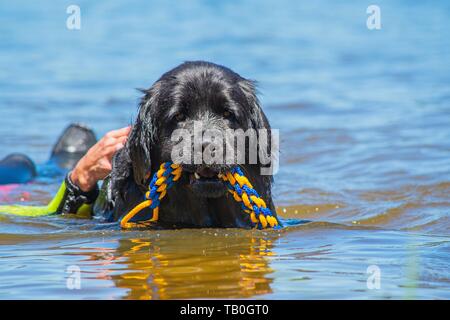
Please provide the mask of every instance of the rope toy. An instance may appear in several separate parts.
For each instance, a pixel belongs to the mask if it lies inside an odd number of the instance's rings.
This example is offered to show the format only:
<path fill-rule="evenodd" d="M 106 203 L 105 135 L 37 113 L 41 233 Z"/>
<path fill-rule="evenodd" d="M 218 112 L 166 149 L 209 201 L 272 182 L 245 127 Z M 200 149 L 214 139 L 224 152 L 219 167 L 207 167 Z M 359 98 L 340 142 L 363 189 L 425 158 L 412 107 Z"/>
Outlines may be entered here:
<path fill-rule="evenodd" d="M 144 201 L 136 206 L 122 218 L 120 224 L 122 228 L 127 229 L 148 226 L 157 221 L 159 216 L 159 206 L 161 201 L 176 181 L 180 179 L 182 172 L 182 166 L 170 162 L 166 162 L 161 164 L 160 168 L 153 176 L 149 184 L 149 190 L 146 192 Z M 228 190 L 236 201 L 241 203 L 243 211 L 249 214 L 252 222 L 257 229 L 274 228 L 280 227 L 278 222 L 264 201 L 250 183 L 243 173 L 240 167 L 236 167 L 224 174 L 219 174 L 219 178 L 223 180 Z M 151 219 L 137 222 L 130 222 L 130 220 L 145 208 L 149 208 L 153 210 L 153 214 Z"/>

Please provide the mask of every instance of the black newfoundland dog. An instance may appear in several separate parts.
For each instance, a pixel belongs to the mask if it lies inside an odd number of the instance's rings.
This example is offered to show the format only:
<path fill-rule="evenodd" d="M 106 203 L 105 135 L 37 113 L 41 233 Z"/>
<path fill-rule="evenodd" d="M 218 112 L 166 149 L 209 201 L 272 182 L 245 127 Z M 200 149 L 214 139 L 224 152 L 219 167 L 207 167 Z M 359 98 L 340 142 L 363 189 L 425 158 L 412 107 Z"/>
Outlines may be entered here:
<path fill-rule="evenodd" d="M 125 147 L 114 156 L 112 173 L 103 183 L 100 195 L 94 207 L 95 216 L 108 221 L 116 221 L 142 201 L 152 175 L 157 171 L 161 163 L 172 160 L 171 153 L 176 142 L 171 138 L 174 130 L 183 128 L 192 134 L 195 123 L 201 123 L 203 130 L 210 129 L 225 133 L 226 129 L 270 129 L 269 123 L 259 104 L 255 91 L 254 83 L 242 77 L 228 68 L 208 62 L 198 61 L 184 63 L 163 75 L 147 90 L 141 90 L 144 94 L 140 102 L 138 115 Z M 198 164 L 182 164 L 183 172 L 180 180 L 175 183 L 161 202 L 159 210 L 159 219 L 155 227 L 164 228 L 203 227 L 235 227 L 248 228 L 252 226 L 249 215 L 242 210 L 241 204 L 235 201 L 218 175 L 228 170 L 235 164 L 209 163 L 202 162 Z M 272 175 L 261 175 L 260 169 L 264 166 L 258 158 L 257 163 L 240 165 L 247 178 L 275 215 L 271 192 Z M 148 210 L 148 216 L 138 215 L 143 219 L 150 219 L 152 210 Z M 208 148 L 208 141 L 202 141 L 202 148 Z"/>

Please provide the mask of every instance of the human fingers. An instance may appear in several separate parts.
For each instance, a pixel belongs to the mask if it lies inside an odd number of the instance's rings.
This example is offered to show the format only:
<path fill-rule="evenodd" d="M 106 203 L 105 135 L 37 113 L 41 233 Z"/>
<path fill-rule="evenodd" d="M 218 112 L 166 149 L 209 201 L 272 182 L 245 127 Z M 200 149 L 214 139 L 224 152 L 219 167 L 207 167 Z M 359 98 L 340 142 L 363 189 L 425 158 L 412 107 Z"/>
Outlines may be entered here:
<path fill-rule="evenodd" d="M 123 142 L 118 139 L 117 138 L 116 143 L 104 148 L 102 153 L 103 153 L 104 156 L 109 159 L 112 159 L 113 155 L 118 151 L 124 147 L 124 142 Z"/>
<path fill-rule="evenodd" d="M 129 136 L 128 135 L 131 129 L 131 126 L 127 126 L 116 130 L 109 131 L 105 136 L 105 137 L 118 138 L 125 136 Z"/>

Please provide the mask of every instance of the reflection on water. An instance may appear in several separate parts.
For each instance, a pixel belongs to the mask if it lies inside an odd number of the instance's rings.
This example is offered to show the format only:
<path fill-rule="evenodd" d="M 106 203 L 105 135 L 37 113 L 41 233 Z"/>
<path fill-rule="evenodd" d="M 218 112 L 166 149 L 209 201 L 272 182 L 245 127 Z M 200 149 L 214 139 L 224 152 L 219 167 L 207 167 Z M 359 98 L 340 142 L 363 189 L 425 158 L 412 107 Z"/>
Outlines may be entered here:
<path fill-rule="evenodd" d="M 99 135 L 109 130 L 127 125 L 135 115 L 139 94 L 134 88 L 147 87 L 164 72 L 183 61 L 203 59 L 226 65 L 245 76 L 259 81 L 262 104 L 273 128 L 279 129 L 281 141 L 280 168 L 274 183 L 274 202 L 281 217 L 311 221 L 273 233 L 241 230 L 189 230 L 146 232 L 120 232 L 116 225 L 98 226 L 93 221 L 55 217 L 32 219 L 0 215 L 0 298 L 72 298 L 89 299 L 146 298 L 150 299 L 215 297 L 310 298 L 449 298 L 450 278 L 450 125 L 450 38 L 442 31 L 450 28 L 450 9 L 448 1 L 428 3 L 378 0 L 382 18 L 382 30 L 370 31 L 366 28 L 366 4 L 357 4 L 353 1 L 268 1 L 182 1 L 176 6 L 165 0 L 143 1 L 138 0 L 98 2 L 79 0 L 83 19 L 81 31 L 68 31 L 65 26 L 65 3 L 57 6 L 50 1 L 18 1 L 0 2 L 0 158 L 11 152 L 25 152 L 39 163 L 45 162 L 54 140 L 68 123 L 78 121 L 91 125 Z M 60 179 L 45 166 L 39 166 L 41 177 L 32 184 L 3 188 L 0 192 L 0 203 L 42 204 L 49 200 L 59 186 Z M 81 291 L 66 288 L 67 266 L 78 265 L 82 274 Z M 380 266 L 382 277 L 380 290 L 368 290 L 366 269 L 371 265 Z"/>
<path fill-rule="evenodd" d="M 50 219 L 47 227 L 45 222 L 40 224 L 41 234 L 36 233 L 21 237 L 10 234 L 0 234 L 2 239 L 10 239 L 11 244 L 0 246 L 1 280 L 0 292 L 3 297 L 19 296 L 28 299 L 38 297 L 72 299 L 174 299 L 197 298 L 250 298 L 254 297 L 284 299 L 337 298 L 337 289 L 344 298 L 397 298 L 433 298 L 446 297 L 448 292 L 448 267 L 450 242 L 447 237 L 440 237 L 387 231 L 371 227 L 353 226 L 324 222 L 313 222 L 287 228 L 280 231 L 254 231 L 231 229 L 180 230 L 137 232 L 120 232 L 114 227 L 99 231 L 94 223 L 75 224 L 59 233 L 52 230 L 55 225 L 65 226 L 64 219 Z M 382 273 L 380 290 L 371 290 L 367 286 L 367 268 L 372 265 L 379 267 Z M 67 286 L 68 269 L 74 265 L 81 270 L 81 289 L 71 291 Z"/>
<path fill-rule="evenodd" d="M 119 258 L 126 271 L 117 275 L 110 275 L 105 271 L 105 276 L 110 277 L 117 287 L 128 289 L 126 298 L 141 299 L 169 299 L 211 297 L 219 298 L 232 297 L 246 298 L 271 292 L 270 285 L 273 280 L 269 277 L 272 272 L 267 259 L 271 254 L 272 241 L 268 239 L 245 236 L 240 237 L 226 236 L 222 239 L 212 242 L 210 236 L 200 236 L 188 239 L 163 240 L 157 238 L 152 241 L 137 239 L 119 240 L 119 246 L 112 256 Z"/>
<path fill-rule="evenodd" d="M 47 295 L 51 298 L 55 295 L 62 297 L 77 297 L 77 293 L 85 297 L 98 298 L 102 288 L 109 287 L 115 288 L 111 296 L 129 299 L 152 299 L 213 298 L 248 298 L 272 293 L 273 270 L 270 266 L 274 244 L 281 234 L 275 231 L 267 232 L 236 230 L 214 230 L 186 230 L 150 232 L 126 232 L 118 237 L 110 238 L 111 232 L 118 232 L 109 230 L 103 239 L 98 232 L 92 231 L 87 235 L 69 240 L 66 234 L 53 237 L 52 242 L 42 243 L 38 246 L 28 243 L 31 238 L 16 239 L 20 244 L 22 252 L 16 252 L 15 245 L 0 247 L 0 259 L 8 265 L 11 260 L 27 262 L 15 270 L 18 276 L 25 276 L 29 272 L 40 274 L 49 268 L 57 274 L 53 282 L 44 284 L 48 289 Z M 64 290 L 66 276 L 63 272 L 69 265 L 75 265 L 81 269 L 81 292 Z M 46 252 L 43 260 L 35 259 L 25 260 L 24 257 L 31 257 L 40 252 Z M 5 290 L 14 288 L 14 284 L 7 281 L 2 285 Z M 31 297 L 25 292 L 32 292 L 33 283 L 24 291 L 25 297 Z M 2 270 L 0 276 L 6 275 L 8 271 Z M 53 259 L 64 262 L 52 263 Z M 46 260 L 45 256 L 52 257 Z"/>

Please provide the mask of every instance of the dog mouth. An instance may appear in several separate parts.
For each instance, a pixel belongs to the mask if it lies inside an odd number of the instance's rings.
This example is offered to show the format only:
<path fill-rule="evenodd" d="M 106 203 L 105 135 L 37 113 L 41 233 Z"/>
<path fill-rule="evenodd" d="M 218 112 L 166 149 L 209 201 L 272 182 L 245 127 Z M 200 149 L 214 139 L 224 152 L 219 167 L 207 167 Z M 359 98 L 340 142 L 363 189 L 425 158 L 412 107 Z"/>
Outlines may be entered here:
<path fill-rule="evenodd" d="M 215 169 L 208 167 L 200 167 L 191 172 L 186 172 L 189 176 L 189 185 L 193 192 L 202 197 L 212 198 L 216 198 L 221 196 L 225 193 L 226 189 L 225 185 L 221 177 L 222 173 Z"/>
<path fill-rule="evenodd" d="M 200 180 L 200 181 L 207 180 L 220 180 L 221 174 L 220 172 L 211 168 L 206 167 L 202 167 L 190 174 L 191 180 L 191 184 L 193 181 Z"/>

